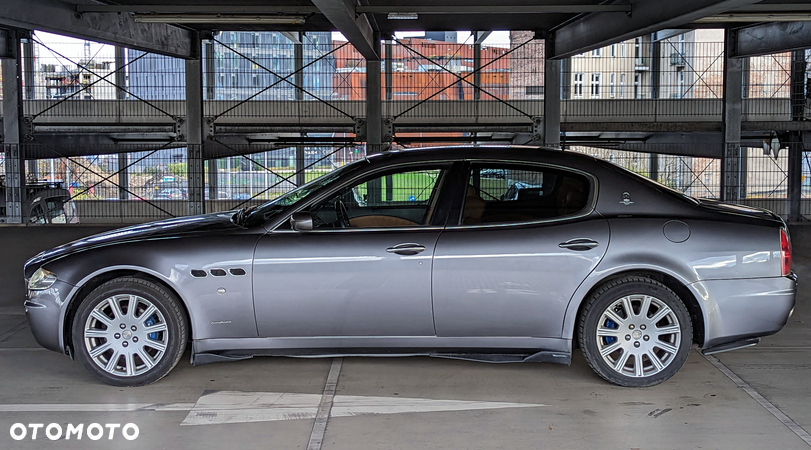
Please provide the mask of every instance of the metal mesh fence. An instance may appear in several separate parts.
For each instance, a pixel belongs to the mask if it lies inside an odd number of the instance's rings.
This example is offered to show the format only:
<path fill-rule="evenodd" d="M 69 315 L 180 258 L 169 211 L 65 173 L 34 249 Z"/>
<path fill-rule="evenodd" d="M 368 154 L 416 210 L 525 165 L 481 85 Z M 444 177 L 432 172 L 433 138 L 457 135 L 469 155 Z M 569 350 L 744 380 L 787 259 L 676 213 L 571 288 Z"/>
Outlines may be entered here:
<path fill-rule="evenodd" d="M 333 40 L 331 33 L 317 32 L 298 35 L 275 32 L 221 32 L 202 45 L 205 115 L 225 123 L 247 118 L 266 119 L 321 118 L 323 122 L 350 121 L 365 116 L 367 70 L 364 58 L 346 41 Z M 385 115 L 399 122 L 438 118 L 493 118 L 503 122 L 526 122 L 543 115 L 544 83 L 544 40 L 534 40 L 532 32 L 512 31 L 509 42 L 497 45 L 475 44 L 472 36 L 460 44 L 407 37 L 382 46 L 381 89 Z M 723 34 L 721 30 L 694 30 L 656 43 L 643 36 L 578 55 L 562 62 L 562 121 L 582 121 L 588 118 L 615 121 L 716 121 L 720 119 L 723 94 Z M 31 57 L 23 60 L 25 113 L 40 122 L 87 118 L 99 123 L 151 117 L 166 120 L 185 115 L 185 62 L 180 59 L 125 49 L 117 55 L 113 46 L 35 32 Z M 790 53 L 748 58 L 744 66 L 743 120 L 789 120 Z"/>
<path fill-rule="evenodd" d="M 667 117 L 688 118 L 692 121 L 701 120 L 717 120 L 721 114 L 723 91 L 723 41 L 710 34 L 697 34 L 702 30 L 698 30 L 656 43 L 644 38 L 636 38 L 572 57 L 564 66 L 562 78 L 563 93 L 562 117 L 611 117 L 613 121 L 661 120 Z"/>
<path fill-rule="evenodd" d="M 111 153 L 89 156 L 50 158 L 32 161 L 27 165 L 26 176 L 29 193 L 23 213 L 25 221 L 31 223 L 65 223 L 50 221 L 47 208 L 36 209 L 40 199 L 52 198 L 57 199 L 52 202 L 72 211 L 70 223 L 138 223 L 190 214 L 190 178 L 197 174 L 188 164 L 188 147 L 168 148 L 164 146 L 137 152 L 135 146 L 125 153 Z M 252 153 L 247 147 L 235 147 L 231 149 L 243 154 L 212 159 L 205 162 L 203 175 L 205 208 L 207 212 L 227 211 L 268 201 L 336 169 L 366 156 L 367 146 L 300 146 Z M 25 145 L 26 152 L 42 152 L 48 150 L 41 145 Z M 5 153 L 0 153 L 0 168 L 5 166 Z M 109 146 L 109 151 L 121 151 L 121 146 Z"/>

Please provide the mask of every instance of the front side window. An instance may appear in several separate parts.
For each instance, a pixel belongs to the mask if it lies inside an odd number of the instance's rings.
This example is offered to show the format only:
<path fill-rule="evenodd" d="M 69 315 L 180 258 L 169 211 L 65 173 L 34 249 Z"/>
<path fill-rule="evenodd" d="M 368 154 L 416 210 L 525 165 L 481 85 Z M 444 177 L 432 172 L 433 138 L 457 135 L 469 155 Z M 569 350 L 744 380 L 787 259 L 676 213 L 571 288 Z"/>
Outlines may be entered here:
<path fill-rule="evenodd" d="M 438 200 L 438 194 L 442 176 L 447 171 L 441 168 L 427 167 L 417 169 L 411 168 L 375 175 L 351 186 L 343 188 L 323 201 L 310 208 L 314 229 L 347 228 L 380 228 L 425 226 L 429 225 Z"/>
<path fill-rule="evenodd" d="M 584 175 L 557 169 L 518 165 L 495 165 L 474 165 L 470 175 L 461 220 L 462 225 L 472 225 L 498 223 L 519 223 L 560 218 L 574 215 L 586 210 L 590 191 L 590 182 Z"/>

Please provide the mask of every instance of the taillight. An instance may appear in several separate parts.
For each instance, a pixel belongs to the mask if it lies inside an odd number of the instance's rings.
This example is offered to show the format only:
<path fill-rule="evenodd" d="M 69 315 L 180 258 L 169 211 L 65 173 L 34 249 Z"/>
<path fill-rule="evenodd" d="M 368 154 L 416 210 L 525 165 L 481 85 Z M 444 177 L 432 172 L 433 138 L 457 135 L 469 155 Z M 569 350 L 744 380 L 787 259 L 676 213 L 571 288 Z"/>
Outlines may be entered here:
<path fill-rule="evenodd" d="M 791 246 L 789 238 L 785 230 L 781 228 L 780 232 L 781 238 L 781 248 L 782 270 L 782 275 L 785 276 L 789 275 L 791 272 L 791 263 L 792 259 L 791 252 Z"/>

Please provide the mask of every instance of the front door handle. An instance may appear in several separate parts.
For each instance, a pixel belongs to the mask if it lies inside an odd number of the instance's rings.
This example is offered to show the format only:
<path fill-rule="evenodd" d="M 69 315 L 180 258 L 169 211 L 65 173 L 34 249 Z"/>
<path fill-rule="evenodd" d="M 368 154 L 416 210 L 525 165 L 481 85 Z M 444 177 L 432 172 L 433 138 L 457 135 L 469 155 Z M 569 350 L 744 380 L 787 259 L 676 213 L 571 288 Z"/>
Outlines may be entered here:
<path fill-rule="evenodd" d="M 584 251 L 592 249 L 598 247 L 599 243 L 591 239 L 585 238 L 579 238 L 575 239 L 572 239 L 558 245 L 561 248 L 568 249 L 578 251 Z"/>
<path fill-rule="evenodd" d="M 387 253 L 394 253 L 402 255 L 413 255 L 425 251 L 425 246 L 415 243 L 402 243 L 386 249 Z"/>

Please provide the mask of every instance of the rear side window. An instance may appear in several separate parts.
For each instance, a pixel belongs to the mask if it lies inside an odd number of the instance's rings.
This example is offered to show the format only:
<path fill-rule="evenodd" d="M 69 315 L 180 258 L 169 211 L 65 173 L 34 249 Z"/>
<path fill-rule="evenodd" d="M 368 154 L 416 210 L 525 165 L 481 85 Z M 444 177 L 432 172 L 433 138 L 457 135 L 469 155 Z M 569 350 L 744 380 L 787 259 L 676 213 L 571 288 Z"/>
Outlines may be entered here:
<path fill-rule="evenodd" d="M 461 220 L 462 225 L 502 223 L 516 223 L 555 219 L 574 215 L 586 209 L 591 187 L 588 177 L 576 173 L 557 169 L 518 165 L 474 165 L 469 176 L 467 190 Z"/>

